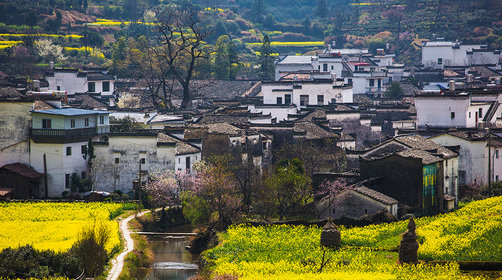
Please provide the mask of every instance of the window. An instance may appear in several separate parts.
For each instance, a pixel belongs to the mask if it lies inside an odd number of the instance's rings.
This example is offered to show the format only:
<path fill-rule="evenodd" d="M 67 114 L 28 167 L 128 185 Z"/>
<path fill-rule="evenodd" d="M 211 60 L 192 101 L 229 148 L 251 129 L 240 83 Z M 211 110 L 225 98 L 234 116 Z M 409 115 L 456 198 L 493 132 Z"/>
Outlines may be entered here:
<path fill-rule="evenodd" d="M 375 83 L 374 84 L 374 79 L 369 79 L 369 85 L 370 87 L 374 87 Z"/>
<path fill-rule="evenodd" d="M 57 86 L 57 91 L 60 91 L 60 86 Z"/>
<path fill-rule="evenodd" d="M 84 126 L 89 126 L 89 118 L 85 118 L 84 122 Z"/>
<path fill-rule="evenodd" d="M 445 193 L 448 194 L 448 187 L 445 188 Z"/>
<path fill-rule="evenodd" d="M 309 103 L 309 96 L 307 95 L 300 95 L 300 106 L 307 106 Z"/>
<path fill-rule="evenodd" d="M 72 152 L 72 151 L 71 147 L 66 147 L 66 156 L 71 156 Z"/>
<path fill-rule="evenodd" d="M 450 115 L 451 115 L 451 119 L 454 119 L 455 117 L 455 112 L 451 112 Z"/>
<path fill-rule="evenodd" d="M 437 63 L 438 61 L 438 65 L 442 65 L 442 58 L 438 58 Z"/>
<path fill-rule="evenodd" d="M 468 117 L 471 118 L 471 112 L 468 112 Z"/>
<path fill-rule="evenodd" d="M 379 89 L 380 87 L 381 89 L 382 81 L 381 79 L 380 79 L 377 80 L 378 84 L 377 83 Z"/>
<path fill-rule="evenodd" d="M 284 100 L 285 104 L 289 105 L 290 103 L 291 105 L 291 94 L 285 94 L 285 102 Z"/>
<path fill-rule="evenodd" d="M 81 153 L 82 155 L 86 155 L 87 153 L 87 145 L 82 145 L 81 148 Z"/>
<path fill-rule="evenodd" d="M 352 84 L 353 82 L 351 78 L 349 78 L 348 81 L 349 84 Z"/>
<path fill-rule="evenodd" d="M 318 65 L 318 69 L 320 72 L 320 65 Z"/>
<path fill-rule="evenodd" d="M 499 150 L 495 150 L 495 158 L 498 159 L 499 159 Z"/>
<path fill-rule="evenodd" d="M 499 181 L 499 175 L 496 175 L 495 177 L 495 181 Z"/>
<path fill-rule="evenodd" d="M 115 158 L 115 164 L 119 164 L 120 163 L 120 159 L 119 158 Z"/>
<path fill-rule="evenodd" d="M 51 119 L 42 119 L 42 128 L 49 129 L 51 128 Z"/>
<path fill-rule="evenodd" d="M 141 158 L 141 164 L 145 164 L 146 162 L 145 158 Z"/>
<path fill-rule="evenodd" d="M 446 168 L 448 165 L 448 160 L 446 160 L 445 162 L 446 164 Z"/>
<path fill-rule="evenodd" d="M 323 64 L 323 70 L 325 73 L 328 69 L 328 65 L 327 64 Z"/>
<path fill-rule="evenodd" d="M 332 70 L 334 70 L 334 66 L 332 64 L 331 69 Z"/>
<path fill-rule="evenodd" d="M 84 179 L 85 179 L 87 175 L 86 172 L 82 172 L 81 174 L 81 178 Z"/>
<path fill-rule="evenodd" d="M 95 92 L 95 83 L 93 82 L 89 82 L 88 85 L 88 92 Z"/>
<path fill-rule="evenodd" d="M 369 213 L 368 212 L 366 208 L 365 210 L 365 214 Z"/>
<path fill-rule="evenodd" d="M 100 124 L 104 124 L 104 116 L 100 116 Z"/>
<path fill-rule="evenodd" d="M 108 82 L 103 82 L 103 92 L 109 92 L 110 90 L 110 82 L 106 81 Z"/>
<path fill-rule="evenodd" d="M 71 177 L 70 174 L 65 174 L 65 188 L 70 188 L 71 181 Z"/>
<path fill-rule="evenodd" d="M 319 105 L 323 105 L 324 103 L 324 95 L 317 95 L 317 104 Z"/>
<path fill-rule="evenodd" d="M 70 124 L 71 128 L 75 128 L 75 123 L 76 123 L 75 119 L 71 119 L 70 122 Z"/>
<path fill-rule="evenodd" d="M 478 118 L 479 117 L 481 120 L 482 116 L 482 108 L 479 108 Z"/>
<path fill-rule="evenodd" d="M 277 97 L 276 100 L 276 104 L 282 104 L 282 97 Z"/>
<path fill-rule="evenodd" d="M 186 158 L 186 170 L 190 171 L 191 170 L 190 165 L 191 159 L 188 155 Z"/>
<path fill-rule="evenodd" d="M 331 104 L 337 103 L 336 102 L 336 98 L 332 98 L 331 100 Z"/>

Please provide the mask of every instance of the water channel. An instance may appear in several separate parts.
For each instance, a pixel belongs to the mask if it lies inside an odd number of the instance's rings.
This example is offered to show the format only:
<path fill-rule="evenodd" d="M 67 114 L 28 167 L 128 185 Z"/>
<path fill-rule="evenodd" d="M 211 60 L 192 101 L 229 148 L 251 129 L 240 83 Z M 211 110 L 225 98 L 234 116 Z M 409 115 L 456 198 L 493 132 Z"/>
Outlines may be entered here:
<path fill-rule="evenodd" d="M 199 255 L 191 253 L 185 249 L 187 244 L 188 237 L 178 236 L 169 236 L 161 237 L 148 237 L 148 241 L 152 249 L 154 256 L 154 263 L 151 272 L 146 276 L 145 280 L 185 280 L 197 274 Z M 184 225 L 182 226 L 174 227 L 166 232 L 179 233 L 187 233 L 192 231 L 192 227 L 189 225 Z"/>

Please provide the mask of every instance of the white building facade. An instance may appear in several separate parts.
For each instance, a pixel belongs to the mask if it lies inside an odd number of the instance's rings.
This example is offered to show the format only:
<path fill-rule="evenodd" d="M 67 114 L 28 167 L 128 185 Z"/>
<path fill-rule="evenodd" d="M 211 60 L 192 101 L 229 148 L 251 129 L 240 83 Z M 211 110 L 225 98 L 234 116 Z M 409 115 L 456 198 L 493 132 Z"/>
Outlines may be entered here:
<path fill-rule="evenodd" d="M 352 86 L 347 85 L 342 82 L 329 80 L 314 80 L 312 81 L 306 81 L 296 82 L 292 81 L 264 82 L 262 84 L 262 90 L 260 94 L 263 96 L 263 103 L 266 105 L 287 105 L 294 104 L 298 108 L 310 105 L 327 105 L 331 103 L 353 103 L 353 93 Z"/>

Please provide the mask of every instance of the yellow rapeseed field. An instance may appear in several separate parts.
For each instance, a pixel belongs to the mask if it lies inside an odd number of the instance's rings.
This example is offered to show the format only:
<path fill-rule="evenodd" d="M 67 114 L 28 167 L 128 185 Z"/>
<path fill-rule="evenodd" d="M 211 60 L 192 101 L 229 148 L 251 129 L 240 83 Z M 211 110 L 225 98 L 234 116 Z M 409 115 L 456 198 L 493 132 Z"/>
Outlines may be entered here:
<path fill-rule="evenodd" d="M 77 238 L 82 229 L 94 221 L 102 223 L 108 226 L 111 232 L 111 238 L 106 247 L 109 251 L 120 244 L 118 226 L 118 222 L 110 220 L 110 216 L 116 216 L 118 212 L 122 211 L 122 205 L 113 203 L 82 203 L 35 202 L 31 203 L 0 203 L 0 250 L 9 247 L 14 248 L 30 244 L 36 249 L 44 250 L 49 249 L 59 252 L 69 250 L 77 240 Z"/>
<path fill-rule="evenodd" d="M 431 265 L 424 263 L 416 265 L 398 265 L 396 248 L 399 244 L 400 236 L 406 230 L 407 220 L 393 223 L 346 229 L 341 226 L 342 248 L 338 250 L 329 250 L 324 253 L 320 245 L 321 228 L 314 226 L 309 227 L 281 225 L 256 227 L 243 225 L 233 226 L 221 235 L 223 243 L 203 254 L 209 263 L 214 275 L 234 275 L 242 279 L 372 279 L 484 279 L 481 277 L 463 274 L 455 261 L 442 265 Z M 451 213 L 416 219 L 418 240 L 420 244 L 418 254 L 420 260 L 473 261 L 502 261 L 502 197 L 495 197 L 473 202 L 462 208 Z M 323 257 L 325 253 L 324 260 L 330 260 L 319 273 Z"/>

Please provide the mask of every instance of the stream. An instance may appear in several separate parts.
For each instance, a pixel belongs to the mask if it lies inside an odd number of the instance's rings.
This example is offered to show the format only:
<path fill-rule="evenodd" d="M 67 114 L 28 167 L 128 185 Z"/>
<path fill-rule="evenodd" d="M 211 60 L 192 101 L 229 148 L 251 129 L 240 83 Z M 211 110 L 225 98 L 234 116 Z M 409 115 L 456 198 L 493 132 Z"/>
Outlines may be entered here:
<path fill-rule="evenodd" d="M 154 256 L 154 261 L 153 268 L 150 273 L 146 276 L 145 280 L 185 280 L 197 274 L 198 264 L 197 264 L 199 256 L 198 254 L 192 254 L 188 251 L 185 248 L 187 244 L 188 237 L 174 236 L 168 236 L 164 237 L 148 237 L 148 241 L 152 249 Z M 191 225 L 184 225 L 182 226 L 174 227 L 166 232 L 181 233 L 185 233 L 193 231 Z"/>

